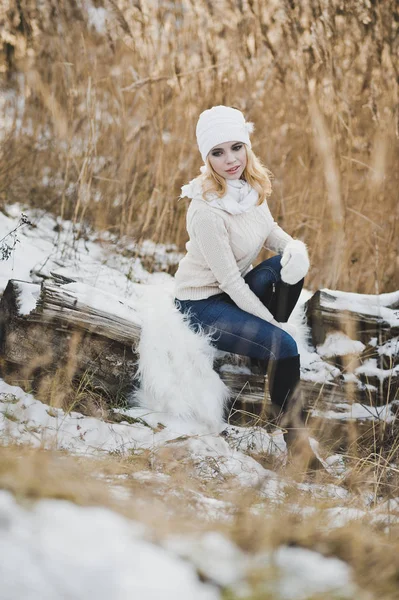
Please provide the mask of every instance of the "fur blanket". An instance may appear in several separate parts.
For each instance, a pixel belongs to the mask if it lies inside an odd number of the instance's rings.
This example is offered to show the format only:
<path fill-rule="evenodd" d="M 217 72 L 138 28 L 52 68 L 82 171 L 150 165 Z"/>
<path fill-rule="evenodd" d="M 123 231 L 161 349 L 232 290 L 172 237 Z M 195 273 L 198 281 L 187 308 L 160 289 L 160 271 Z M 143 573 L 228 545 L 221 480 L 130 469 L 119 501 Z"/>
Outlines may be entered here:
<path fill-rule="evenodd" d="M 162 286 L 146 286 L 138 305 L 138 309 L 142 330 L 140 341 L 136 350 L 139 354 L 138 375 L 140 387 L 133 395 L 134 402 L 151 411 L 169 414 L 189 423 L 198 425 L 197 430 L 204 433 L 219 433 L 224 427 L 223 417 L 225 404 L 229 396 L 229 390 L 214 370 L 213 365 L 216 349 L 211 344 L 208 336 L 203 333 L 194 333 L 190 328 L 185 317 L 176 308 L 173 301 L 173 291 Z"/>

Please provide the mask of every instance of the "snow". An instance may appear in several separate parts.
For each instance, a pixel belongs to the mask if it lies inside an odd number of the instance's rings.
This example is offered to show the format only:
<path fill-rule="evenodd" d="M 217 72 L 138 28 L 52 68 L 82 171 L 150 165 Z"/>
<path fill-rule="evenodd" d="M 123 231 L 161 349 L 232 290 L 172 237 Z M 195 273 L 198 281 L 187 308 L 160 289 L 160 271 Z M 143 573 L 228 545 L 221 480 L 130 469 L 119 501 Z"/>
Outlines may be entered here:
<path fill-rule="evenodd" d="M 165 547 L 182 557 L 187 558 L 194 564 L 200 572 L 204 574 L 207 578 L 221 586 L 230 586 L 238 582 L 244 578 L 250 563 L 249 557 L 243 552 L 232 542 L 222 534 L 218 532 L 209 532 L 197 539 L 195 537 L 169 536 L 164 544 Z"/>
<path fill-rule="evenodd" d="M 394 337 L 389 340 L 384 344 L 379 347 L 377 351 L 380 356 L 384 355 L 390 357 L 394 357 L 399 356 L 399 337 Z"/>
<path fill-rule="evenodd" d="M 283 545 L 272 552 L 262 552 L 254 556 L 244 552 L 219 532 L 210 532 L 197 539 L 178 536 L 169 537 L 164 546 L 195 564 L 198 570 L 210 580 L 222 586 L 232 587 L 239 590 L 248 573 L 251 572 L 261 580 L 263 571 L 269 575 L 264 582 L 264 592 L 268 592 L 276 600 L 304 600 L 315 594 L 329 593 L 329 598 L 335 594 L 340 598 L 350 598 L 359 591 L 353 581 L 350 566 L 336 558 L 325 557 L 318 553 L 300 547 L 292 548 Z"/>
<path fill-rule="evenodd" d="M 120 297 L 109 292 L 102 291 L 100 295 L 95 287 L 79 282 L 73 282 L 62 286 L 63 290 L 69 293 L 80 302 L 95 310 L 132 322 L 133 324 L 140 325 L 140 318 L 135 306 L 135 302 L 140 294 L 137 286 L 132 291 L 133 293 L 129 296 L 129 300 L 121 300 Z"/>
<path fill-rule="evenodd" d="M 246 375 L 251 374 L 251 371 L 249 367 L 231 364 L 225 364 L 221 366 L 220 371 L 222 373 L 229 373 L 242 374 Z"/>
<path fill-rule="evenodd" d="M 26 210 L 27 215 L 34 227 L 25 226 L 18 230 L 17 234 L 19 241 L 9 261 L 2 261 L 0 275 L 0 293 L 2 293 L 10 279 L 26 281 L 41 282 L 43 278 L 50 277 L 51 271 L 82 283 L 97 288 L 122 300 L 130 300 L 140 289 L 139 283 L 171 285 L 174 279 L 164 273 L 149 274 L 144 268 L 139 258 L 122 254 L 122 251 L 117 249 L 116 241 L 108 235 L 100 237 L 80 231 L 83 235 L 77 236 L 81 228 L 68 221 L 61 221 L 40 210 Z M 16 227 L 23 210 L 21 206 L 14 204 L 6 207 L 7 215 L 0 212 L 0 239 Z M 132 255 L 140 250 L 141 246 L 130 243 Z M 150 255 L 150 244 L 145 250 Z M 83 286 L 79 291 L 84 294 Z M 176 253 L 174 259 L 180 256 Z"/>
<path fill-rule="evenodd" d="M 259 578 L 267 574 L 264 585 L 276 600 L 302 600 L 313 594 L 340 594 L 339 598 L 355 597 L 359 590 L 354 584 L 350 567 L 339 559 L 324 557 L 320 554 L 300 547 L 294 548 L 282 546 L 273 551 L 250 554 L 245 552 L 220 532 L 209 532 L 198 535 L 168 535 L 157 545 L 148 540 L 150 532 L 142 525 L 119 515 L 105 508 L 95 507 L 82 507 L 61 500 L 41 500 L 32 505 L 19 505 L 9 492 L 0 491 L 1 554 L 0 575 L 2 583 L 2 599 L 28 598 L 32 600 L 52 600 L 59 597 L 83 600 L 90 596 L 100 600 L 109 598 L 151 600 L 162 597 L 166 600 L 216 600 L 222 597 L 218 587 L 240 588 L 250 574 L 257 573 Z"/>
<path fill-rule="evenodd" d="M 307 290 L 303 290 L 299 300 L 288 322 L 294 325 L 296 329 L 295 339 L 297 343 L 298 349 L 301 359 L 301 379 L 312 382 L 316 384 L 323 384 L 333 382 L 335 378 L 339 376 L 340 372 L 338 368 L 323 360 L 324 356 L 322 356 L 309 345 L 310 333 L 310 329 L 305 321 L 305 317 L 303 308 L 305 303 L 312 296 L 311 292 Z"/>
<path fill-rule="evenodd" d="M 135 479 L 142 482 L 155 482 L 160 483 L 158 482 L 164 483 L 169 481 L 170 476 L 166 474 L 149 471 L 138 471 L 140 472 L 133 473 L 132 476 Z"/>
<path fill-rule="evenodd" d="M 348 336 L 341 332 L 334 332 L 328 334 L 324 343 L 317 346 L 317 353 L 324 358 L 329 358 L 335 356 L 341 356 L 351 354 L 360 354 L 365 349 L 365 345 L 359 341 L 351 340 Z"/>
<path fill-rule="evenodd" d="M 261 427 L 250 427 L 228 426 L 225 429 L 225 438 L 228 439 L 229 445 L 243 452 L 251 452 L 254 454 L 278 454 L 285 451 L 285 444 L 282 431 L 278 429 L 271 433 L 267 433 L 265 429 Z"/>
<path fill-rule="evenodd" d="M 301 357 L 301 379 L 320 384 L 329 383 L 333 382 L 335 378 L 340 377 L 340 370 L 335 366 L 323 361 L 321 357 L 316 353 L 307 350 L 300 353 Z"/>
<path fill-rule="evenodd" d="M 40 295 L 40 287 L 39 285 L 27 282 L 19 282 L 18 287 L 20 291 L 20 294 L 18 298 L 18 313 L 21 315 L 27 315 L 36 308 L 37 301 Z"/>
<path fill-rule="evenodd" d="M 350 522 L 362 519 L 367 516 L 370 519 L 370 515 L 365 511 L 357 508 L 347 507 L 342 507 L 338 506 L 326 510 L 326 515 L 328 519 L 331 526 L 336 528 L 343 527 Z"/>
<path fill-rule="evenodd" d="M 88 17 L 88 25 L 92 27 L 100 34 L 106 34 L 106 28 L 107 12 L 105 8 L 101 7 L 95 7 L 86 1 L 86 5 Z"/>
<path fill-rule="evenodd" d="M 329 527 L 337 528 L 344 527 L 351 522 L 366 519 L 369 524 L 378 524 L 380 523 L 390 525 L 399 523 L 399 517 L 391 513 L 388 505 L 385 503 L 373 510 L 364 510 L 357 508 L 346 506 L 337 506 L 326 510 L 325 515 L 328 520 Z"/>
<path fill-rule="evenodd" d="M 325 557 L 316 552 L 302 548 L 280 547 L 270 558 L 266 555 L 265 559 L 280 571 L 280 577 L 277 584 L 277 595 L 272 597 L 287 600 L 305 600 L 313 595 L 320 594 L 336 594 L 337 598 L 349 598 L 356 594 L 356 587 L 352 580 L 350 567 L 342 561 L 333 557 Z"/>
<path fill-rule="evenodd" d="M 194 462 L 199 473 L 206 478 L 222 477 L 228 476 L 235 479 L 238 485 L 247 486 L 257 486 L 266 479 L 277 477 L 274 473 L 263 468 L 255 459 L 232 447 L 219 435 L 198 435 L 197 426 L 161 413 L 151 413 L 141 408 L 132 408 L 119 412 L 139 421 L 133 424 L 123 423 L 108 423 L 93 417 L 86 417 L 76 412 L 65 413 L 62 409 L 48 406 L 16 386 L 11 386 L 0 379 L 0 434 L 3 443 L 29 444 L 38 447 L 67 450 L 74 453 L 95 456 L 112 452 L 140 451 L 159 448 L 166 443 L 184 447 L 187 454 Z M 283 452 L 282 444 L 279 446 L 270 444 L 270 452 Z M 264 444 L 268 435 L 265 431 Z M 161 429 L 159 423 L 165 425 Z"/>
<path fill-rule="evenodd" d="M 326 289 L 320 290 L 337 298 L 335 299 L 323 299 L 323 306 L 329 307 L 338 310 L 346 310 L 360 313 L 362 314 L 381 318 L 392 327 L 399 327 L 399 309 L 392 309 L 388 306 L 398 305 L 399 301 L 399 291 L 377 295 L 369 295 L 352 293 Z"/>
<path fill-rule="evenodd" d="M 391 378 L 399 374 L 399 365 L 391 369 L 382 369 L 377 366 L 377 360 L 372 358 L 367 360 L 360 366 L 354 371 L 358 375 L 363 375 L 367 378 L 368 377 L 376 377 L 382 382 L 387 378 Z"/>
<path fill-rule="evenodd" d="M 221 599 L 220 586 L 253 593 L 247 584 L 254 572 L 268 573 L 263 590 L 277 600 L 303 600 L 314 594 L 344 597 L 359 597 L 348 564 L 302 548 L 281 547 L 253 554 L 245 552 L 226 536 L 216 531 L 200 534 L 170 535 L 159 541 L 160 547 L 149 541 L 150 533 L 136 523 L 103 508 L 84 508 L 56 500 L 42 500 L 31 506 L 19 506 L 10 494 L 0 491 L 0 551 L 7 547 L 0 568 L 3 597 L 7 600 L 26 597 L 35 600 L 59 597 L 84 598 L 167 598 Z M 202 484 L 236 491 L 252 488 L 260 502 L 248 509 L 254 514 L 264 514 L 268 506 L 282 506 L 305 517 L 318 511 L 310 500 L 322 500 L 326 527 L 340 527 L 353 520 L 370 517 L 372 522 L 391 523 L 397 518 L 390 513 L 398 507 L 382 505 L 372 512 L 350 506 L 352 496 L 348 490 L 336 484 L 297 483 L 263 466 L 262 457 L 271 455 L 282 464 L 286 461 L 286 446 L 280 429 L 268 434 L 262 427 L 240 427 L 226 424 L 221 435 L 207 432 L 197 424 L 159 410 L 138 407 L 115 410 L 127 420 L 115 423 L 45 405 L 29 394 L 0 380 L 0 438 L 2 444 L 24 444 L 99 459 L 113 453 L 129 456 L 150 452 L 152 457 L 163 448 L 172 448 L 184 465 L 192 466 L 192 475 Z M 124 256 L 117 240 L 109 234 L 99 237 L 36 210 L 27 214 L 36 227 L 25 227 L 18 231 L 19 242 L 9 261 L 3 262 L 0 277 L 0 293 L 11 278 L 20 280 L 19 312 L 26 316 L 35 307 L 42 279 L 55 272 L 75 280 L 62 286 L 72 297 L 94 309 L 142 325 L 138 304 L 152 298 L 170 297 L 174 279 L 164 273 L 149 274 L 138 257 L 135 242 L 123 243 L 132 256 Z M 207 496 L 205 490 L 170 490 L 172 477 L 157 470 L 143 470 L 104 480 L 119 503 L 132 500 L 129 489 L 123 485 L 125 477 L 141 486 L 150 486 L 165 502 L 168 494 L 189 502 L 189 509 L 206 522 L 229 524 L 236 518 L 237 505 L 233 501 Z M 296 338 L 301 356 L 302 378 L 312 382 L 333 385 L 342 372 L 325 360 L 335 355 L 360 354 L 366 346 L 340 333 L 331 333 L 317 351 L 309 345 L 309 330 L 303 320 L 303 304 L 312 294 L 305 290 L 289 322 L 297 328 Z M 391 324 L 399 321 L 398 311 L 387 307 L 399 299 L 399 293 L 371 296 L 335 293 L 338 297 L 333 306 L 382 317 Z M 313 414 L 325 418 L 394 421 L 392 406 L 374 407 L 341 402 L 332 404 L 331 410 L 314 410 Z M 141 256 L 153 256 L 164 269 L 178 261 L 180 257 L 173 247 L 157 245 L 147 240 L 140 249 Z M 376 359 L 369 359 L 352 374 L 344 374 L 346 380 L 357 381 L 355 374 L 383 379 L 399 373 L 399 366 L 389 370 L 379 369 Z M 13 229 L 19 220 L 21 208 L 15 205 L 7 208 L 7 216 L 0 213 L 0 237 Z M 339 454 L 324 459 L 326 469 L 338 484 L 346 463 Z M 100 33 L 106 26 L 106 14 L 87 3 L 92 24 Z M 398 338 L 394 338 L 377 348 L 378 354 L 395 357 L 398 353 Z M 248 373 L 248 367 L 225 364 L 223 371 Z M 304 506 L 295 503 L 290 496 L 293 490 L 304 496 Z M 312 449 L 319 452 L 315 441 Z"/>
<path fill-rule="evenodd" d="M 151 600 L 162 598 L 166 600 L 218 600 L 221 596 L 215 587 L 201 582 L 193 566 L 169 552 L 145 540 L 143 527 L 104 508 L 82 507 L 61 500 L 41 500 L 30 509 L 18 505 L 10 492 L 0 491 L 0 520 L 2 532 L 0 539 L 0 551 L 2 558 L 0 564 L 1 600 L 12 600 L 26 598 L 30 600 L 53 600 L 57 598 L 72 598 L 76 600 L 85 600 L 89 597 L 105 600 L 109 598 Z"/>
<path fill-rule="evenodd" d="M 325 484 L 325 485 L 310 483 L 299 483 L 297 487 L 302 491 L 310 493 L 313 498 L 322 499 L 330 498 L 339 499 L 345 499 L 349 498 L 349 494 L 348 490 L 340 486 L 332 484 Z"/>
<path fill-rule="evenodd" d="M 392 408 L 394 408 L 391 403 L 378 407 L 364 405 L 357 403 L 350 404 L 342 403 L 336 403 L 334 406 L 336 410 L 324 410 L 312 409 L 312 415 L 328 419 L 345 420 L 351 419 L 364 420 L 374 420 L 383 421 L 390 423 L 394 421 L 395 417 Z"/>

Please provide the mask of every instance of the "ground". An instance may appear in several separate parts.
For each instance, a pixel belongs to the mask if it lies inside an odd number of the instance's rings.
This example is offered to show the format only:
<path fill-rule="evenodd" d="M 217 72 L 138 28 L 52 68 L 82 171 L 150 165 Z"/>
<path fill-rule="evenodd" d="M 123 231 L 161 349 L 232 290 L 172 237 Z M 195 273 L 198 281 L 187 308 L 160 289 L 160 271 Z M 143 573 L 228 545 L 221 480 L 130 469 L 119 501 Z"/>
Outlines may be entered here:
<path fill-rule="evenodd" d="M 124 407 L 103 418 L 44 404 L 21 386 L 0 382 L 0 433 L 2 445 L 0 464 L 0 524 L 4 549 L 0 570 L 3 599 L 56 597 L 139 598 L 248 599 L 397 598 L 399 494 L 396 487 L 395 437 L 389 454 L 325 454 L 326 470 L 312 475 L 295 472 L 286 461 L 282 432 L 267 433 L 263 428 L 226 425 L 224 435 L 199 432 L 169 415 L 152 413 L 144 408 Z M 131 306 L 139 286 L 170 285 L 170 276 L 163 272 L 180 257 L 174 248 L 147 244 L 140 246 L 74 227 L 41 211 L 29 211 L 28 218 L 32 224 L 18 228 L 10 257 L 2 263 L 1 292 L 10 278 L 39 282 L 53 271 L 107 293 Z M 359 341 L 341 338 L 332 339 L 317 353 L 301 339 L 304 372 L 328 380 L 335 367 L 325 360 L 337 346 L 349 343 L 358 350 Z M 392 429 L 395 421 L 392 409 L 358 408 L 349 405 L 349 410 L 336 406 L 337 413 L 354 427 L 367 419 L 376 434 L 381 423 Z M 1 238 L 17 227 L 23 207 L 12 205 L 0 217 Z M 144 257 L 153 257 L 156 271 L 151 274 L 143 267 Z M 33 301 L 27 289 L 21 310 L 28 311 Z M 310 293 L 303 293 L 302 305 Z"/>

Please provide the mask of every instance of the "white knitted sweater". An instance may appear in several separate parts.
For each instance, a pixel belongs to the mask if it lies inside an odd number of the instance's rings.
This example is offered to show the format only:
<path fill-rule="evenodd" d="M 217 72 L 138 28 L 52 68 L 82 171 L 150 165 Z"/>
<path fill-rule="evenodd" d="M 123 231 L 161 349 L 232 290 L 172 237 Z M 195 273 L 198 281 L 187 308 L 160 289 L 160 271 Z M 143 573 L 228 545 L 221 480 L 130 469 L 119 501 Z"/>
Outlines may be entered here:
<path fill-rule="evenodd" d="M 221 209 L 210 206 L 205 200 L 196 198 L 191 201 L 187 214 L 187 229 L 190 238 L 186 245 L 187 253 L 180 262 L 175 278 L 175 297 L 181 300 L 201 300 L 225 291 L 239 308 L 269 322 L 274 318 L 245 282 L 244 277 L 252 268 L 252 263 L 264 246 L 280 254 L 293 238 L 285 233 L 273 219 L 266 201 L 242 214 L 232 215 Z"/>

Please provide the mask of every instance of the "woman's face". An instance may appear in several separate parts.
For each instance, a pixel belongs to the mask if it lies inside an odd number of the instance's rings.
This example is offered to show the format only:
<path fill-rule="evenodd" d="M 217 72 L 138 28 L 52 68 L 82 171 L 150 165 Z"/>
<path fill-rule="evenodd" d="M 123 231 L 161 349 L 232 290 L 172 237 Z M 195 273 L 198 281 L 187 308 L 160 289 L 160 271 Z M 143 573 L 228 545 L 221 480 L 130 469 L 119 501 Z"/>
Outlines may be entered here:
<path fill-rule="evenodd" d="M 216 146 L 209 152 L 208 157 L 209 162 L 217 174 L 228 180 L 239 179 L 241 176 L 247 164 L 247 157 L 245 144 L 241 142 L 226 142 Z"/>

